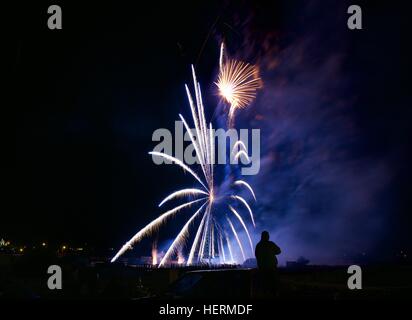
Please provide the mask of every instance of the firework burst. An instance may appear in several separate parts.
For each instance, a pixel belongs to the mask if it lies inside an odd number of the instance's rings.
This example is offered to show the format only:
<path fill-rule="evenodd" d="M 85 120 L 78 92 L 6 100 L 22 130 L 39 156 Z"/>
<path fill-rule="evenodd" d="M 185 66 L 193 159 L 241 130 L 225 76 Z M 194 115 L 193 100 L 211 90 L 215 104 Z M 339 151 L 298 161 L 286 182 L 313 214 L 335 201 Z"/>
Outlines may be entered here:
<path fill-rule="evenodd" d="M 160 262 L 159 267 L 163 266 L 177 256 L 180 264 L 184 262 L 188 265 L 205 262 L 211 262 L 218 258 L 219 263 L 234 263 L 234 259 L 231 241 L 236 241 L 244 261 L 246 255 L 241 238 L 231 218 L 235 219 L 246 234 L 251 253 L 253 253 L 253 246 L 248 227 L 240 213 L 233 207 L 235 203 L 241 204 L 250 217 L 253 227 L 255 223 L 252 210 L 246 200 L 233 191 L 229 194 L 218 194 L 214 177 L 215 139 L 212 123 L 206 124 L 201 88 L 196 78 L 195 70 L 192 65 L 192 72 L 194 92 L 193 97 L 188 85 L 185 86 L 191 112 L 195 135 L 182 115 L 179 115 L 191 139 L 202 175 L 200 176 L 192 169 L 180 160 L 167 154 L 159 152 L 148 152 L 154 157 L 160 157 L 171 162 L 190 174 L 199 184 L 199 188 L 184 188 L 173 192 L 162 200 L 158 206 L 161 207 L 173 199 L 189 196 L 196 199 L 184 203 L 165 212 L 136 233 L 116 254 L 111 261 L 116 261 L 119 257 L 142 239 L 151 235 L 170 219 L 180 212 L 194 206 L 198 207 L 186 222 L 169 247 Z M 182 251 L 190 238 L 190 228 L 197 223 L 197 229 L 193 239 L 187 259 L 184 259 Z M 233 146 L 232 153 L 236 153 L 235 158 L 243 156 L 248 158 L 246 146 L 240 141 Z M 246 181 L 237 180 L 231 185 L 235 191 L 239 187 L 249 190 L 256 201 L 255 193 L 252 188 Z M 237 106 L 243 106 L 250 92 L 243 87 L 243 96 L 237 88 L 236 94 L 241 96 Z M 249 65 L 246 69 L 241 68 L 239 76 L 241 77 L 240 81 L 251 72 Z M 224 210 L 218 210 L 215 206 L 217 199 L 224 205 Z"/>
<path fill-rule="evenodd" d="M 219 63 L 220 65 L 218 78 L 216 84 L 218 88 L 220 96 L 230 105 L 229 112 L 229 123 L 232 123 L 235 112 L 238 109 L 245 108 L 255 99 L 257 90 L 262 87 L 262 82 L 259 76 L 259 71 L 257 67 L 248 63 L 227 58 L 225 62 L 224 46 L 222 42 Z"/>

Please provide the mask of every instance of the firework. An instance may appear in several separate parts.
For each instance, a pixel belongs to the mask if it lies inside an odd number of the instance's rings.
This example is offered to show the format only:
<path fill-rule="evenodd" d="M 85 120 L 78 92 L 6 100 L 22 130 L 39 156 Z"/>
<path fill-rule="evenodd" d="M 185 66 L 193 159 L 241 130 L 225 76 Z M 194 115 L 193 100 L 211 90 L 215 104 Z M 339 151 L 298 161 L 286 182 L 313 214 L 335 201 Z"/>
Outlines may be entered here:
<path fill-rule="evenodd" d="M 257 90 L 262 87 L 262 82 L 259 76 L 259 71 L 257 67 L 248 63 L 232 59 L 228 59 L 224 62 L 224 46 L 222 42 L 219 62 L 220 68 L 218 78 L 216 84 L 218 88 L 220 96 L 230 105 L 229 112 L 229 124 L 233 121 L 234 114 L 237 109 L 245 108 L 255 99 Z"/>
<path fill-rule="evenodd" d="M 243 259 L 247 257 L 235 226 L 228 215 L 234 216 L 245 232 L 250 246 L 250 252 L 253 253 L 253 245 L 247 225 L 241 215 L 231 204 L 240 203 L 250 215 L 251 223 L 255 226 L 253 212 L 245 199 L 233 193 L 229 195 L 215 194 L 216 190 L 214 175 L 214 164 L 215 150 L 213 128 L 211 123 L 207 125 L 205 117 L 201 88 L 196 78 L 195 70 L 192 65 L 192 72 L 194 92 L 194 98 L 187 84 L 185 87 L 195 130 L 195 137 L 183 116 L 179 115 L 194 147 L 202 175 L 201 177 L 192 169 L 180 160 L 172 156 L 159 152 L 149 152 L 150 155 L 168 160 L 190 174 L 199 184 L 199 188 L 184 188 L 173 192 L 162 200 L 158 206 L 161 207 L 173 199 L 190 196 L 195 198 L 163 213 L 135 234 L 116 254 L 111 261 L 115 261 L 125 252 L 142 239 L 151 235 L 170 219 L 180 212 L 194 206 L 198 207 L 186 222 L 172 243 L 159 263 L 159 267 L 164 266 L 177 255 L 179 263 L 185 263 L 189 265 L 218 258 L 221 263 L 233 263 L 234 261 L 230 237 L 227 230 L 231 232 L 238 245 Z M 183 250 L 190 237 L 190 227 L 198 222 L 197 229 L 186 261 L 183 256 Z M 237 152 L 235 158 L 243 155 L 248 158 L 246 147 L 241 141 L 233 146 L 232 153 Z M 256 200 L 252 187 L 246 181 L 238 180 L 234 182 L 233 187 L 239 186 L 248 189 Z M 225 206 L 224 212 L 216 209 L 214 205 L 217 197 Z M 247 89 L 242 89 L 245 94 L 239 93 L 241 97 L 245 97 L 249 94 Z M 240 77 L 247 75 L 249 71 L 240 70 Z"/>
<path fill-rule="evenodd" d="M 156 265 L 158 264 L 157 257 L 158 259 L 157 245 L 157 241 L 154 241 L 152 245 L 152 265 Z"/>
<path fill-rule="evenodd" d="M 178 258 L 177 263 L 180 265 L 184 264 L 185 260 L 185 259 L 181 251 L 179 251 L 178 254 Z"/>

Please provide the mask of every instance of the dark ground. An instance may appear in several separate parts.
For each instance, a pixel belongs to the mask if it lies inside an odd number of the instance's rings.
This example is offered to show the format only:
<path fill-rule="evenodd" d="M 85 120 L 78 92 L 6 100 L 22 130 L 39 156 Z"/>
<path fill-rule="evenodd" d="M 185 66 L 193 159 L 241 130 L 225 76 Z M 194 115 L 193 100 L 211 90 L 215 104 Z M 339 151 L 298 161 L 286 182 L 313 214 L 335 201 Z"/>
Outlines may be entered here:
<path fill-rule="evenodd" d="M 172 300 L 182 298 L 186 299 L 190 298 L 206 300 L 215 299 L 223 301 L 233 299 L 261 299 L 346 300 L 403 299 L 412 297 L 412 267 L 408 265 L 379 265 L 362 267 L 363 290 L 348 290 L 347 285 L 347 266 L 309 266 L 298 268 L 280 268 L 276 285 L 277 293 L 273 296 L 266 296 L 255 289 L 256 285 L 257 270 L 239 268 L 222 270 L 202 271 L 198 273 L 204 277 L 200 282 L 200 294 L 191 289 L 184 295 L 178 295 L 172 284 L 186 273 L 200 268 L 170 268 L 160 269 L 140 266 L 126 266 L 122 264 L 95 263 L 90 264 L 87 258 L 78 256 L 55 257 L 51 255 L 8 255 L 2 254 L 0 258 L 0 299 L 121 299 L 129 300 L 142 299 L 161 299 Z M 56 264 L 62 267 L 63 277 L 63 290 L 49 290 L 47 286 L 47 267 L 52 264 Z"/>

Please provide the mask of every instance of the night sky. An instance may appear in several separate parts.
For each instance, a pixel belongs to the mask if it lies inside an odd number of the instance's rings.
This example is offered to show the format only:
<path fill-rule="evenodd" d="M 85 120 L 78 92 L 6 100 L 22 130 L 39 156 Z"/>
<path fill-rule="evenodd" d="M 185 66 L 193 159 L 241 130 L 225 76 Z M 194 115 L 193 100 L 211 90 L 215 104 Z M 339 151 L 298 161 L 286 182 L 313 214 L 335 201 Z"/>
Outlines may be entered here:
<path fill-rule="evenodd" d="M 209 1 L 203 4 L 155 3 L 144 4 L 63 4 L 63 30 L 52 31 L 47 28 L 47 4 L 31 4 L 20 8 L 23 22 L 10 28 L 11 71 L 12 101 L 3 105 L 2 137 L 13 145 L 2 168 L 3 183 L 6 187 L 1 211 L 0 236 L 20 242 L 50 241 L 118 248 L 140 228 L 160 213 L 156 205 L 171 191 L 192 180 L 176 168 L 155 165 L 148 154 L 157 143 L 151 141 L 152 132 L 160 127 L 173 129 L 179 113 L 189 114 L 183 84 L 190 81 L 190 64 L 194 63 L 205 93 L 207 113 L 211 115 L 218 100 L 214 86 L 220 41 L 224 38 L 231 56 L 259 64 L 265 85 L 254 104 L 239 116 L 238 127 L 262 129 L 262 165 L 260 175 L 250 178 L 259 199 L 255 207 L 258 221 L 255 240 L 263 228 L 268 228 L 290 258 L 303 255 L 320 262 L 336 262 L 343 253 L 351 255 L 366 251 L 371 257 L 388 256 L 402 249 L 412 249 L 410 190 L 412 154 L 409 145 L 412 140 L 410 79 L 411 75 L 410 22 L 408 10 L 399 2 L 356 1 L 363 9 L 363 31 L 349 31 L 346 25 L 348 1 L 304 1 L 239 2 Z M 172 226 L 164 229 L 164 239 L 170 239 L 179 230 Z M 142 242 L 142 253 L 150 253 L 150 243 Z"/>

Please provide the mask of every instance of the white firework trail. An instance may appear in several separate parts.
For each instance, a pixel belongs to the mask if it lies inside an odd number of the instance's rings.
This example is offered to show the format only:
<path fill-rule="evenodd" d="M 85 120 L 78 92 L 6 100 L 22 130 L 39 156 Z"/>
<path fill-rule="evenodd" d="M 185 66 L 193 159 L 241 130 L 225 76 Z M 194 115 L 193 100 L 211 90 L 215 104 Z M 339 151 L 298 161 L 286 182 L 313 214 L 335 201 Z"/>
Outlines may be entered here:
<path fill-rule="evenodd" d="M 244 260 L 246 259 L 242 244 L 239 238 L 235 228 L 234 227 L 230 219 L 231 218 L 226 217 L 228 223 L 234 235 L 240 249 L 243 259 Z"/>
<path fill-rule="evenodd" d="M 219 233 L 219 250 L 220 250 L 222 254 L 221 255 L 221 263 L 226 263 L 226 256 L 224 248 L 223 239 L 222 233 Z"/>
<path fill-rule="evenodd" d="M 197 144 L 199 143 L 193 143 L 197 157 L 200 163 L 203 173 L 206 178 L 207 175 L 206 170 L 206 165 L 202 156 L 200 156 L 202 153 L 199 145 Z M 192 131 L 187 124 L 185 120 L 182 115 L 179 114 L 180 117 L 185 127 L 185 128 L 189 135 L 190 139 L 192 142 L 195 141 Z"/>
<path fill-rule="evenodd" d="M 219 62 L 219 69 L 222 70 L 223 66 L 224 54 L 225 50 L 224 52 L 224 43 L 222 42 L 220 51 Z"/>
<path fill-rule="evenodd" d="M 152 151 L 153 152 L 149 152 L 149 154 L 156 156 L 162 157 L 166 159 L 175 163 L 181 167 L 186 171 L 187 171 L 198 181 L 199 181 L 206 190 L 208 189 L 196 173 L 195 173 L 186 165 L 180 160 L 172 156 L 160 152 Z"/>
<path fill-rule="evenodd" d="M 206 223 L 203 233 L 202 239 L 198 256 L 198 261 L 201 261 L 204 257 L 204 255 L 206 247 L 207 238 L 209 230 L 210 224 L 210 207 L 208 207 L 208 209 L 205 214 L 206 216 Z"/>
<path fill-rule="evenodd" d="M 205 199 L 206 198 L 195 200 L 181 205 L 164 213 L 156 219 L 151 222 L 142 229 L 131 238 L 119 251 L 112 259 L 111 262 L 113 262 L 126 251 L 129 249 L 132 249 L 132 245 L 137 242 L 141 240 L 141 239 L 160 227 L 166 220 L 175 214 L 179 211 L 187 207 L 189 207 L 193 204 Z"/>
<path fill-rule="evenodd" d="M 243 154 L 244 158 L 246 158 L 248 164 L 250 161 L 250 159 L 248 155 L 244 150 L 241 150 L 237 152 L 234 158 L 234 160 L 236 163 Z"/>
<path fill-rule="evenodd" d="M 245 223 L 240 215 L 233 207 L 229 205 L 229 207 L 232 212 L 237 218 L 241 224 L 242 226 L 245 231 L 248 238 L 251 250 L 253 253 L 253 246 L 251 238 L 248 230 Z"/>
<path fill-rule="evenodd" d="M 231 261 L 232 264 L 235 261 L 233 255 L 232 249 L 229 239 L 227 232 L 225 231 L 224 233 L 227 245 L 228 248 Z"/>
<path fill-rule="evenodd" d="M 177 236 L 171 245 L 162 259 L 159 265 L 159 266 L 163 266 L 166 261 L 171 257 L 172 253 L 183 245 L 183 241 L 184 241 L 188 234 L 190 224 L 192 223 L 199 214 L 203 208 L 206 203 L 204 203 L 192 216 L 186 223 Z"/>
<path fill-rule="evenodd" d="M 237 140 L 233 146 L 232 151 L 232 155 L 235 151 L 239 151 L 243 149 L 246 153 L 247 152 L 247 148 L 243 142 L 242 140 L 238 140 L 238 142 Z M 240 149 L 237 149 L 238 148 Z"/>
<path fill-rule="evenodd" d="M 243 186 L 245 186 L 251 193 L 255 201 L 256 201 L 256 197 L 252 187 L 246 182 L 242 180 L 236 180 L 234 183 L 234 185 Z"/>
<path fill-rule="evenodd" d="M 195 254 L 195 251 L 197 247 L 203 226 L 207 215 L 203 215 L 203 217 L 196 233 L 195 239 L 194 240 L 190 251 L 189 256 L 187 263 L 187 265 L 191 265 Z"/>
<path fill-rule="evenodd" d="M 249 205 L 245 199 L 240 196 L 236 195 L 232 196 L 232 198 L 233 198 L 240 201 L 247 209 L 248 210 L 254 227 L 255 227 L 255 225 L 254 216 L 252 211 Z"/>
<path fill-rule="evenodd" d="M 186 189 L 182 189 L 174 192 L 166 197 L 159 205 L 160 208 L 164 203 L 165 203 L 175 198 L 177 198 L 189 195 L 194 195 L 201 194 L 208 195 L 208 193 L 202 190 L 194 188 L 188 188 Z"/>

